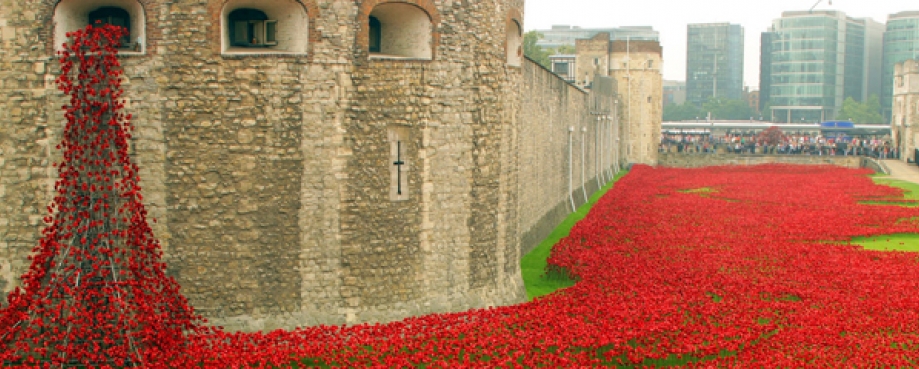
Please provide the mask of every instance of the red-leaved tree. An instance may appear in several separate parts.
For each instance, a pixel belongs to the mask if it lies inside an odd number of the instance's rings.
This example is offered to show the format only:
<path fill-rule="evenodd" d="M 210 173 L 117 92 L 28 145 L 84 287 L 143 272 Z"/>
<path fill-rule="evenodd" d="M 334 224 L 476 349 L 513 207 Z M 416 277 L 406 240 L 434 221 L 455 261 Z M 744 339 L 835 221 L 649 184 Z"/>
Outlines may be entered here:
<path fill-rule="evenodd" d="M 779 127 L 773 126 L 759 133 L 757 137 L 757 140 L 764 143 L 768 145 L 776 145 L 780 143 L 784 142 L 785 138 L 784 134 Z"/>
<path fill-rule="evenodd" d="M 186 335 L 198 330 L 202 322 L 180 293 L 176 281 L 166 275 L 160 246 L 149 225 L 140 190 L 138 168 L 129 157 L 130 115 L 123 113 L 124 103 L 120 84 L 122 72 L 117 56 L 117 47 L 126 31 L 121 27 L 98 24 L 67 34 L 71 41 L 59 54 L 62 72 L 57 82 L 60 90 L 70 97 L 64 108 L 66 120 L 60 149 L 63 155 L 54 189 L 55 196 L 45 221 L 49 223 L 31 257 L 31 267 L 22 275 L 22 285 L 9 295 L 7 307 L 0 312 L 0 365 L 71 367 L 177 366 L 188 350 Z"/>

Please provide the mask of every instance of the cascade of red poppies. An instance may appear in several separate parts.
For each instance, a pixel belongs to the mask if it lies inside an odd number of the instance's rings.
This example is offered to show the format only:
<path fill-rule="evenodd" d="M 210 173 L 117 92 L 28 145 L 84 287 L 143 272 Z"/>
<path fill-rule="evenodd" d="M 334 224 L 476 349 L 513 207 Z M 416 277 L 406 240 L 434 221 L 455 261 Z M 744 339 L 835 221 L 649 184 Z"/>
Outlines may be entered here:
<path fill-rule="evenodd" d="M 59 89 L 69 96 L 69 103 L 64 106 L 66 121 L 62 141 L 58 147 L 63 155 L 54 189 L 54 197 L 41 241 L 32 252 L 30 269 L 22 275 L 22 285 L 9 295 L 7 307 L 0 312 L 0 364 L 5 365 L 46 366 L 173 366 L 187 351 L 186 334 L 197 329 L 202 321 L 180 293 L 177 282 L 166 274 L 160 245 L 149 226 L 140 191 L 138 169 L 129 156 L 130 115 L 124 113 L 121 83 L 122 70 L 117 57 L 117 48 L 126 31 L 121 27 L 97 24 L 68 34 L 70 41 L 60 53 L 61 74 L 57 81 Z"/>

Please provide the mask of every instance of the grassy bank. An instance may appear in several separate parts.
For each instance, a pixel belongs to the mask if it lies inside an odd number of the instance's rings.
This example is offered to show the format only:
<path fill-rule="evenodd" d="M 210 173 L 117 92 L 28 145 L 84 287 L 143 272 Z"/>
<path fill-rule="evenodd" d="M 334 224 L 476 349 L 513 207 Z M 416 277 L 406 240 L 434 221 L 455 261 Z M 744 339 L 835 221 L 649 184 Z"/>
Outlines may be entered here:
<path fill-rule="evenodd" d="M 553 246 L 563 238 L 568 236 L 572 227 L 587 215 L 592 207 L 606 192 L 612 188 L 616 181 L 628 172 L 622 170 L 611 182 L 592 195 L 587 203 L 578 208 L 576 212 L 572 213 L 560 224 L 533 250 L 522 258 L 521 263 L 522 275 L 529 299 L 547 295 L 560 289 L 572 286 L 574 282 L 566 277 L 557 275 L 545 275 L 546 261 L 550 254 Z"/>
<path fill-rule="evenodd" d="M 852 239 L 852 243 L 860 245 L 869 250 L 890 251 L 896 251 L 919 252 L 919 234 L 894 234 L 871 237 L 860 237 Z M 888 186 L 900 188 L 904 190 L 904 199 L 915 200 L 919 200 L 919 184 L 895 179 L 882 175 L 877 175 L 872 177 L 875 183 Z M 914 205 L 905 205 L 908 206 L 916 206 Z"/>

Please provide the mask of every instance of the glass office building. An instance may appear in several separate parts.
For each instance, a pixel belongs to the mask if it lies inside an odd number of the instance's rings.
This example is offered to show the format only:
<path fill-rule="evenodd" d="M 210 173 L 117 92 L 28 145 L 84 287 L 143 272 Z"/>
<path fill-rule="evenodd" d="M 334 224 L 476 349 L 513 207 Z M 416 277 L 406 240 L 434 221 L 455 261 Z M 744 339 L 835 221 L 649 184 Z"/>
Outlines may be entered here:
<path fill-rule="evenodd" d="M 883 81 L 881 104 L 885 119 L 889 122 L 892 115 L 894 72 L 895 65 L 907 60 L 919 58 L 919 10 L 899 13 L 889 16 L 884 37 L 883 59 L 884 59 Z"/>
<path fill-rule="evenodd" d="M 744 29 L 739 25 L 724 23 L 688 25 L 687 50 L 687 102 L 700 106 L 711 98 L 742 99 L 743 86 Z"/>
<path fill-rule="evenodd" d="M 844 100 L 849 97 L 859 101 L 866 101 L 871 94 L 879 95 L 881 87 L 881 77 L 883 26 L 873 20 L 852 18 L 839 11 L 784 12 L 782 18 L 775 20 L 769 38 L 771 42 L 770 55 L 766 58 L 771 64 L 762 66 L 769 69 L 769 96 L 773 119 L 782 122 L 817 122 L 834 119 L 841 108 Z"/>
<path fill-rule="evenodd" d="M 761 35 L 760 72 L 760 97 L 759 110 L 764 115 L 770 115 L 771 113 L 766 111 L 766 109 L 771 103 L 771 79 L 772 51 L 773 41 L 776 35 L 774 32 L 763 32 Z"/>

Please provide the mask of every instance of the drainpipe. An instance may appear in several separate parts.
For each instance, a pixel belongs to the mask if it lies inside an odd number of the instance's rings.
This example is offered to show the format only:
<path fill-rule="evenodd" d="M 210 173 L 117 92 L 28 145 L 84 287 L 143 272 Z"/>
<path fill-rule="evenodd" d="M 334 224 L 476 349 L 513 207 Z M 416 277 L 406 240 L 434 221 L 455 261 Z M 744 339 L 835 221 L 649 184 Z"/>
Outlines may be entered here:
<path fill-rule="evenodd" d="M 601 158 L 602 148 L 601 146 L 602 142 L 601 138 L 599 134 L 600 130 L 600 124 L 602 117 L 598 114 L 597 121 L 595 127 L 595 155 L 594 159 L 595 163 L 595 173 L 598 189 L 602 188 L 601 179 Z"/>
<path fill-rule="evenodd" d="M 580 181 L 584 198 L 585 204 L 589 201 L 588 197 L 586 193 L 586 172 L 585 168 L 586 156 L 585 148 L 586 144 L 586 138 L 587 128 L 582 126 L 581 133 L 582 131 L 581 150 L 581 181 Z"/>
<path fill-rule="evenodd" d="M 574 127 L 569 125 L 568 140 L 568 167 L 569 171 L 568 175 L 569 183 L 569 197 L 572 208 L 572 212 L 576 211 L 573 192 L 574 192 L 573 185 L 573 149 L 572 145 L 573 139 Z"/>

